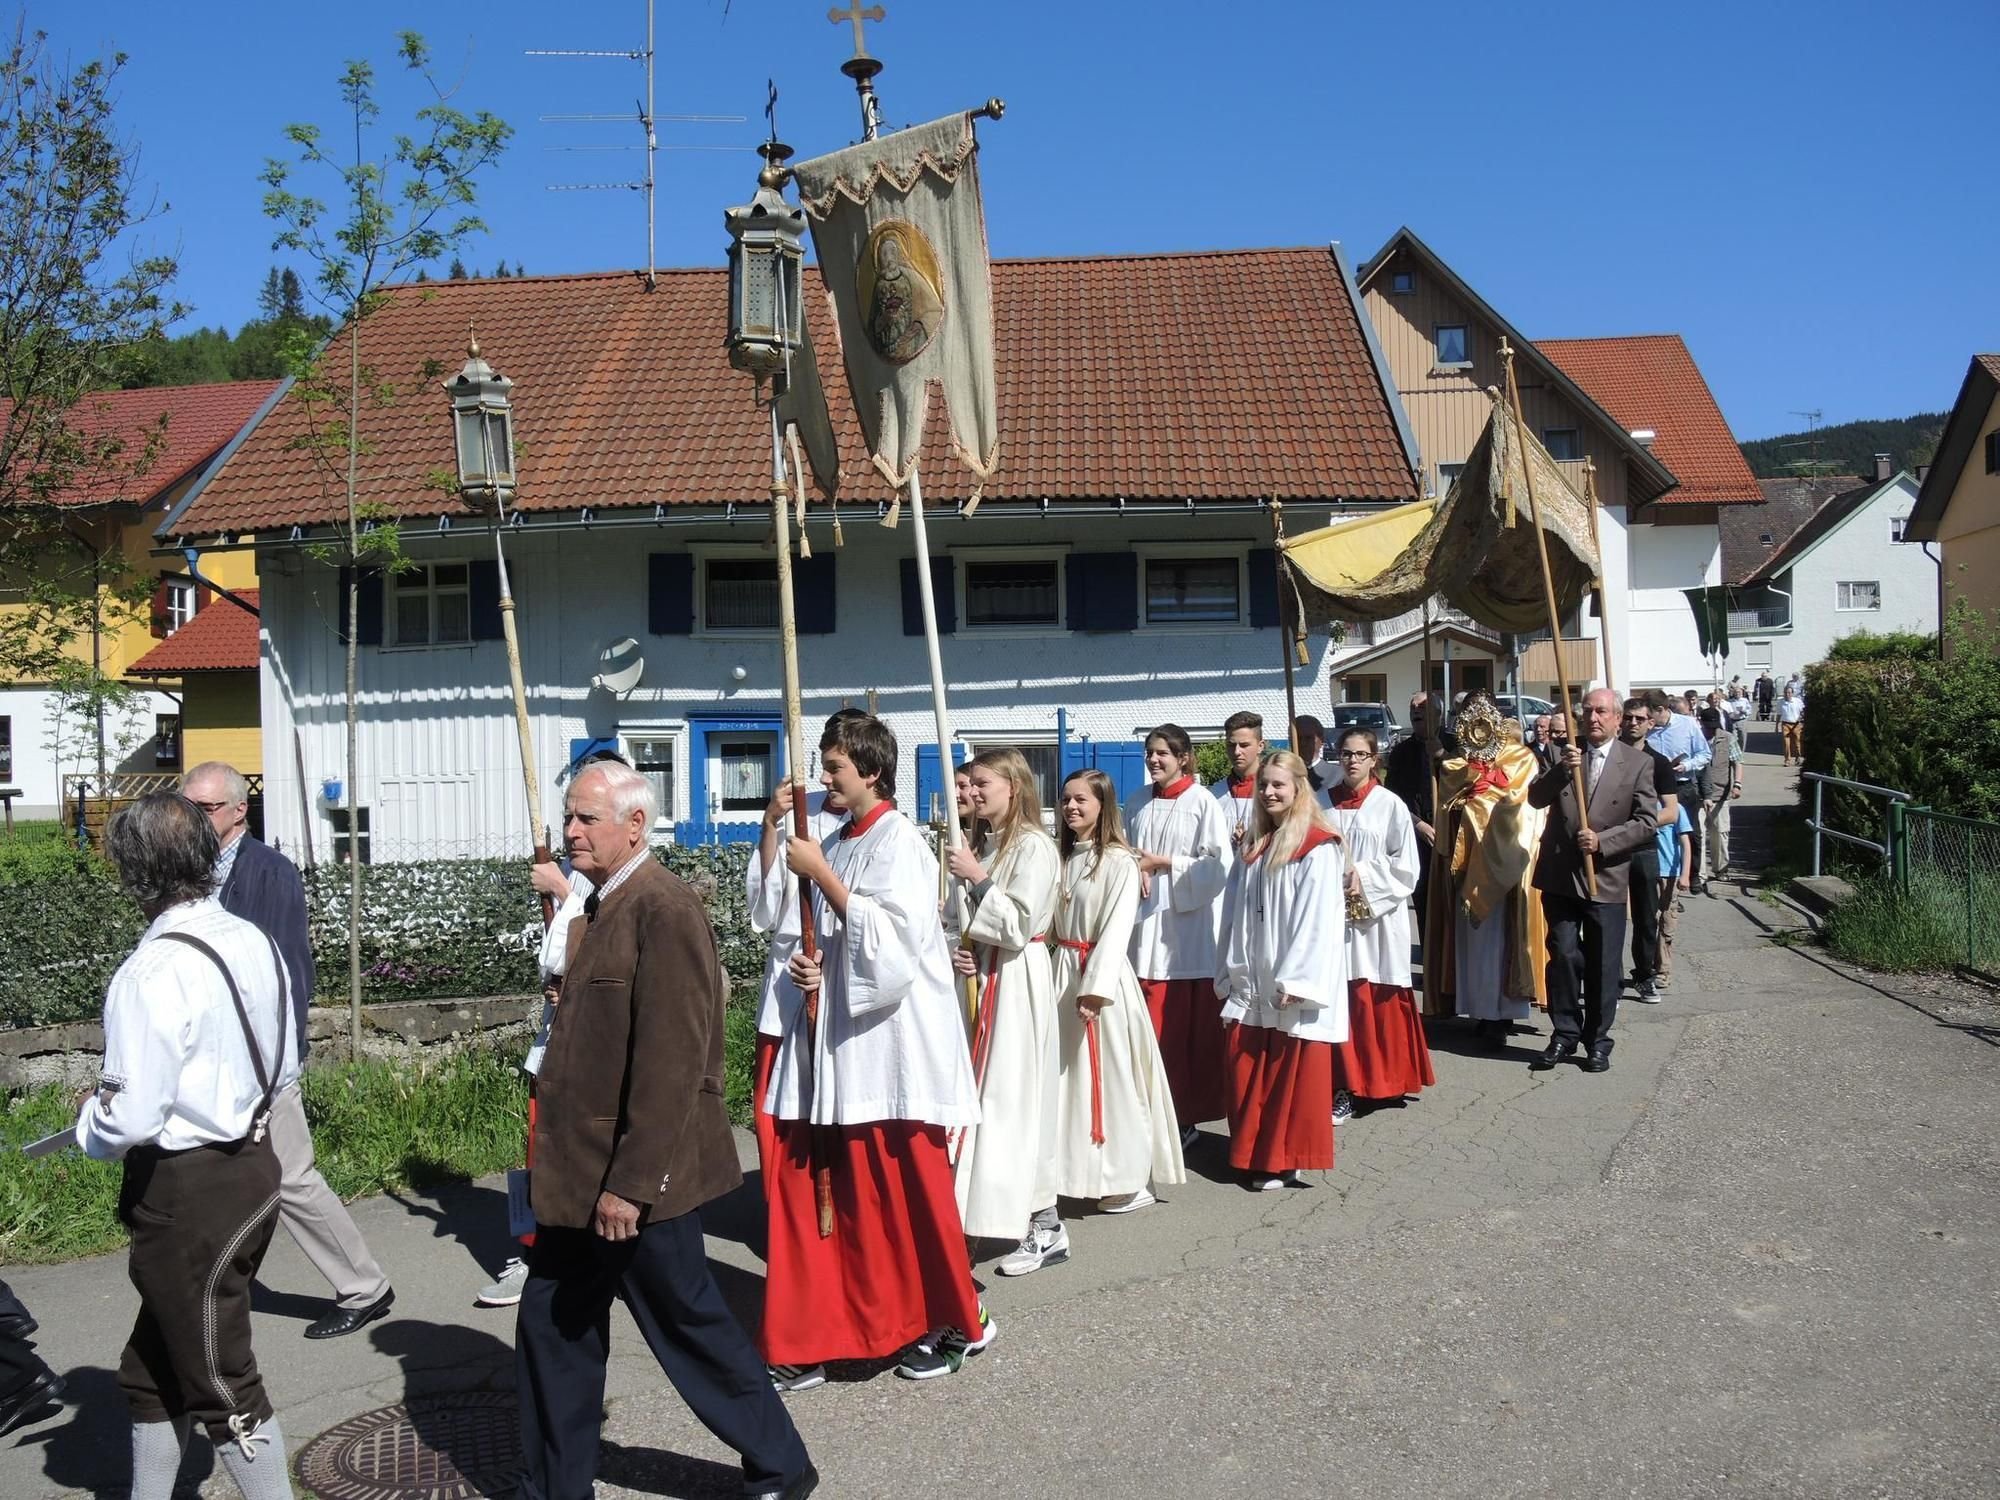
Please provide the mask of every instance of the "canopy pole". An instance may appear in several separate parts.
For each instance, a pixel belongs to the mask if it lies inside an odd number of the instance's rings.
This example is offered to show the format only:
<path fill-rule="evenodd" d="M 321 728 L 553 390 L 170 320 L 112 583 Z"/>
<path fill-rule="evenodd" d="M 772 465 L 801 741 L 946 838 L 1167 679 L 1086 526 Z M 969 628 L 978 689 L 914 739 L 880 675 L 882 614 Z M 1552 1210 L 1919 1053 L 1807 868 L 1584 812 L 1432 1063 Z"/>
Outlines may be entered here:
<path fill-rule="evenodd" d="M 1293 659 L 1296 619 L 1286 600 L 1295 594 L 1289 579 L 1290 565 L 1286 550 L 1282 516 L 1282 503 L 1273 497 L 1271 504 L 1271 517 L 1275 543 L 1275 555 L 1280 573 L 1278 580 L 1280 628 L 1289 746 L 1297 754 L 1300 745 Z"/>
<path fill-rule="evenodd" d="M 513 600 L 504 548 L 505 502 L 496 494 L 496 518 L 492 530 L 495 552 L 499 602 L 510 684 L 535 864 L 553 863 L 554 857 L 548 845 L 538 783 L 538 769 L 528 708 Z M 538 895 L 545 933 L 552 924 L 555 916 L 555 902 L 546 894 Z"/>
<path fill-rule="evenodd" d="M 1595 481 L 1595 461 L 1586 457 L 1584 464 L 1586 498 L 1591 530 L 1591 538 L 1596 564 L 1593 583 L 1605 686 L 1618 692 L 1613 666 L 1613 645 L 1604 582 L 1604 562 L 1599 527 L 1599 501 Z"/>
<path fill-rule="evenodd" d="M 1500 348 L 1506 379 L 1508 396 L 1536 540 L 1566 737 L 1570 745 L 1581 747 L 1570 705 L 1570 690 L 1558 608 L 1548 550 L 1533 479 L 1532 468 L 1514 370 L 1514 351 L 1503 335 Z M 1581 762 L 1573 768 L 1573 780 L 1580 827 L 1588 827 L 1588 797 Z M 1597 899 L 1597 881 L 1594 855 L 1586 851 L 1582 856 L 1591 900 Z M 1513 499 L 1506 499 L 1510 514 Z"/>

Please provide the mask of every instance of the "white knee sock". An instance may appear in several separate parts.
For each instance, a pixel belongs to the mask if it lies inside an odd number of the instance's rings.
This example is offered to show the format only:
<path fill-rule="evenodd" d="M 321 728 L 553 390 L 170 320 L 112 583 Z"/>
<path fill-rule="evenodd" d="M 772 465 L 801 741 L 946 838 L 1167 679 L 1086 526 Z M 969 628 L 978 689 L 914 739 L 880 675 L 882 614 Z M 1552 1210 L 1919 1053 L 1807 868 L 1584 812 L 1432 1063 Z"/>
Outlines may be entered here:
<path fill-rule="evenodd" d="M 248 1434 L 246 1441 L 254 1456 L 246 1456 L 243 1442 L 227 1441 L 217 1445 L 217 1459 L 247 1500 L 293 1500 L 294 1493 L 288 1471 L 286 1446 L 277 1418 L 273 1415 Z"/>
<path fill-rule="evenodd" d="M 173 1421 L 133 1423 L 131 1430 L 132 1475 L 131 1500 L 169 1500 L 176 1482 L 190 1431 L 189 1419 L 183 1417 Z"/>

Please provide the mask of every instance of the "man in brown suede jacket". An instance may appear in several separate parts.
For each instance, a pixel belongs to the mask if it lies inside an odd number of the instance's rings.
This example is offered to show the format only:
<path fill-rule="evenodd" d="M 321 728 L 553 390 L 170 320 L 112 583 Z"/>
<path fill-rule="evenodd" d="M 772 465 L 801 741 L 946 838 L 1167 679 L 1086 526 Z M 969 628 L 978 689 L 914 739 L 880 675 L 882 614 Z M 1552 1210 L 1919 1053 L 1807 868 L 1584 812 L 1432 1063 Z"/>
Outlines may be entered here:
<path fill-rule="evenodd" d="M 628 767 L 610 762 L 590 766 L 571 783 L 563 828 L 573 865 L 596 889 L 571 932 L 571 955 L 538 1081 L 531 1197 L 538 1226 L 515 1335 L 523 1451 L 522 1493 L 531 1500 L 587 1500 L 592 1495 L 600 1432 L 611 1301 L 622 1296 L 661 1367 L 696 1417 L 742 1457 L 745 1494 L 802 1500 L 819 1478 L 752 1342 L 725 1306 L 708 1267 L 699 1208 L 742 1181 L 723 1096 L 723 985 L 712 928 L 694 891 L 650 856 L 647 837 L 658 812 L 652 782 Z"/>

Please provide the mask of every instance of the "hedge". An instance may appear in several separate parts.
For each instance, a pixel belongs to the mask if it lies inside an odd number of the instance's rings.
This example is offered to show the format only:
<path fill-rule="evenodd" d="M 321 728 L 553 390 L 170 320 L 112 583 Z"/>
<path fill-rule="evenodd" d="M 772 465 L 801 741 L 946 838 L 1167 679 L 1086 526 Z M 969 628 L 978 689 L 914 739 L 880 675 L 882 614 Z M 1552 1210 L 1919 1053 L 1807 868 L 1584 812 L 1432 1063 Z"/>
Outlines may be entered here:
<path fill-rule="evenodd" d="M 368 1002 L 534 993 L 540 932 L 539 912 L 521 861 L 456 860 L 371 866 L 364 879 L 362 938 L 363 997 Z M 101 858 L 60 848 L 56 855 L 0 867 L 0 949 L 9 955 L 0 978 L 0 1027 L 35 1026 L 98 1018 L 109 978 L 133 947 L 146 924 Z M 716 928 L 722 962 L 739 984 L 761 973 L 766 945 L 749 927 L 743 885 L 749 845 L 671 846 L 656 852 L 665 866 L 696 884 Z M 321 866 L 305 874 L 319 998 L 335 1003 L 346 997 L 348 884 L 345 866 Z"/>
<path fill-rule="evenodd" d="M 1961 600 L 1945 624 L 1950 657 L 1825 662 L 1807 668 L 1804 761 L 1806 770 L 1903 790 L 1918 804 L 1961 816 L 2000 820 L 2000 779 L 1992 769 L 2000 763 L 2000 636 Z M 1850 831 L 1878 837 L 1884 817 L 1880 800 L 1828 787 L 1828 822 Z M 1813 783 L 1800 781 L 1801 803 L 1810 809 Z"/>

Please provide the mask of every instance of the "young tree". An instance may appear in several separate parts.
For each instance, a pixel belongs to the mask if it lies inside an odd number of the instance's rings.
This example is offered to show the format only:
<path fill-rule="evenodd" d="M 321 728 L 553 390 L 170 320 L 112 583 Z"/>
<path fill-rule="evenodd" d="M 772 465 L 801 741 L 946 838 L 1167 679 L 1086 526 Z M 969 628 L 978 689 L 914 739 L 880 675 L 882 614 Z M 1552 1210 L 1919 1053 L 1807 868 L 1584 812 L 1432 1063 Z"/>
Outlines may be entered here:
<path fill-rule="evenodd" d="M 151 581 L 127 564 L 115 536 L 63 501 L 86 487 L 110 497 L 125 495 L 157 454 L 165 430 L 116 436 L 91 419 L 88 393 L 115 386 L 134 349 L 182 314 L 166 297 L 176 271 L 174 260 L 130 248 L 158 207 L 138 187 L 138 151 L 114 131 L 114 89 L 126 59 L 120 54 L 75 65 L 50 54 L 45 35 L 18 25 L 0 55 L 0 582 L 12 595 L 0 617 L 0 680 L 64 681 L 68 700 L 98 726 L 96 760 L 105 769 L 102 717 L 118 688 L 101 669 L 101 645 L 148 598 Z"/>
<path fill-rule="evenodd" d="M 469 279 L 469 273 L 462 260 L 454 256 L 449 265 L 446 279 L 457 280 Z"/>
<path fill-rule="evenodd" d="M 419 33 L 400 32 L 397 53 L 406 70 L 421 80 L 431 99 L 415 112 L 415 130 L 392 135 L 385 156 L 371 160 L 364 147 L 380 115 L 374 66 L 365 60 L 349 61 L 340 77 L 340 95 L 355 145 L 351 161 L 335 159 L 334 147 L 316 124 L 291 124 L 283 132 L 295 156 L 266 162 L 264 212 L 280 226 L 274 247 L 306 255 L 316 267 L 315 296 L 346 331 L 332 346 L 336 369 L 302 329 L 293 348 L 298 367 L 293 396 L 305 405 L 309 450 L 317 456 L 345 499 L 345 532 L 329 558 L 346 570 L 345 759 L 348 827 L 358 835 L 358 621 L 362 570 L 404 564 L 394 518 L 361 493 L 360 459 L 367 446 L 363 429 L 370 413 L 397 394 L 361 357 L 361 325 L 386 300 L 385 285 L 445 254 L 485 227 L 475 213 L 477 175 L 502 153 L 512 128 L 485 110 L 469 114 L 457 108 L 431 72 L 429 50 Z M 356 836 L 350 838 L 348 932 L 351 1041 L 357 1055 L 360 1043 L 360 933 L 362 872 Z M 338 207 L 294 185 L 307 173 L 333 181 Z"/>

